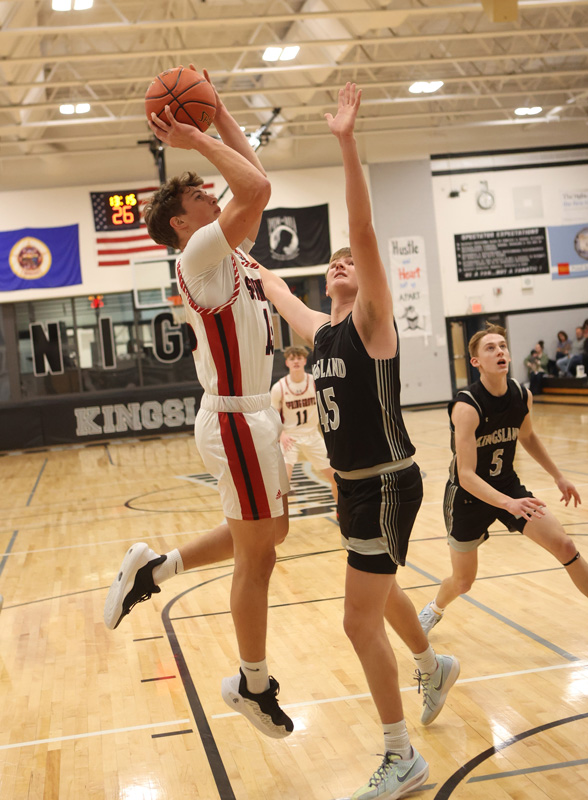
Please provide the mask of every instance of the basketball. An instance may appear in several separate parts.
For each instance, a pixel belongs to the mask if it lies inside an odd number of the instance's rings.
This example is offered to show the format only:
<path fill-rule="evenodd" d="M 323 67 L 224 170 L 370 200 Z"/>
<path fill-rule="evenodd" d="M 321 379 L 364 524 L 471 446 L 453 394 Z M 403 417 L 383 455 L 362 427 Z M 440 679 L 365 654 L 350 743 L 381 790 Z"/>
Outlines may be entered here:
<path fill-rule="evenodd" d="M 167 70 L 158 75 L 150 85 L 145 96 L 145 105 L 147 117 L 150 121 L 152 112 L 165 122 L 169 122 L 164 109 L 167 104 L 173 115 L 178 122 L 193 125 L 203 132 L 207 130 L 214 118 L 216 110 L 215 93 L 209 82 L 201 75 L 193 70 L 181 66 Z"/>

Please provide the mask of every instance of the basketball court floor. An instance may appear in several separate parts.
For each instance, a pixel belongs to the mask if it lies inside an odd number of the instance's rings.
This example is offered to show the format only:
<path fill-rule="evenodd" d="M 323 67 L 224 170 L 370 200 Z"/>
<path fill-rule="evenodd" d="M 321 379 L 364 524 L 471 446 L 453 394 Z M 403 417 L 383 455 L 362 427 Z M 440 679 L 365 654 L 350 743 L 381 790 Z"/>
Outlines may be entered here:
<path fill-rule="evenodd" d="M 182 545 L 218 524 L 223 519 L 216 490 L 204 471 L 190 434 L 1 455 L 0 593 L 5 598 L 0 617 L 0 799 L 5 800 L 327 800 L 348 797 L 381 763 L 382 735 L 360 666 L 341 628 L 345 561 L 327 486 L 302 465 L 296 468 L 290 535 L 281 547 L 270 590 L 268 664 L 281 685 L 280 701 L 295 721 L 295 734 L 281 742 L 265 738 L 221 701 L 220 678 L 236 673 L 238 658 L 229 604 L 232 564 L 228 562 L 179 575 L 163 585 L 161 594 L 135 608 L 114 632 L 104 628 L 102 606 L 121 559 L 132 542 L 144 540 L 160 553 Z M 457 655 L 463 671 L 436 723 L 423 729 L 412 658 L 392 632 L 411 741 L 430 763 L 429 781 L 413 796 L 422 800 L 575 800 L 588 797 L 588 599 L 578 594 L 565 572 L 551 556 L 521 536 L 496 525 L 481 552 L 479 579 L 469 594 L 455 601 L 430 637 L 436 651 Z M 425 498 L 399 580 L 418 610 L 431 599 L 449 567 L 441 505 L 450 457 L 446 410 L 406 411 L 406 420 L 424 476 Z M 585 506 L 565 509 L 553 481 L 519 448 L 517 467 L 524 482 L 552 507 L 585 556 L 588 552 L 588 408 L 582 406 L 536 405 L 533 422 L 551 454 L 584 496 Z"/>

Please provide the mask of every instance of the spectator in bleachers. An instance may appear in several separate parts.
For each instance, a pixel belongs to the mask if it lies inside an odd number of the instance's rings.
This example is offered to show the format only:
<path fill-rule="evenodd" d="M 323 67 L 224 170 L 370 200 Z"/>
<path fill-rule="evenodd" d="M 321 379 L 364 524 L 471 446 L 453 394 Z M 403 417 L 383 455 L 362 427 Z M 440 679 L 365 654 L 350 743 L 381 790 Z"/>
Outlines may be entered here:
<path fill-rule="evenodd" d="M 543 377 L 548 373 L 549 359 L 544 350 L 544 340 L 539 340 L 524 362 L 528 370 L 529 374 L 530 390 L 533 395 L 541 394 Z"/>
<path fill-rule="evenodd" d="M 576 338 L 571 342 L 570 351 L 567 356 L 557 359 L 556 363 L 560 376 L 571 377 L 575 376 L 576 367 L 582 362 L 585 341 L 584 334 L 584 330 L 588 330 L 587 326 L 582 327 L 578 326 L 575 330 L 575 334 Z"/>
<path fill-rule="evenodd" d="M 571 347 L 571 343 L 566 332 L 560 330 L 557 335 L 557 341 L 555 357 L 556 363 L 558 359 L 560 359 L 568 355 Z"/>

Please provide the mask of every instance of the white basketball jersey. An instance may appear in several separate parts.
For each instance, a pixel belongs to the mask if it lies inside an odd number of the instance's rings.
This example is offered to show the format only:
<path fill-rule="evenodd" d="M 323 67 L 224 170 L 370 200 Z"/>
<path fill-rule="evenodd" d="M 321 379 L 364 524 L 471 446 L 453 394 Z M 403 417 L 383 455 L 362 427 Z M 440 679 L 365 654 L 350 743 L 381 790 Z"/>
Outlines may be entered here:
<path fill-rule="evenodd" d="M 232 272 L 233 291 L 228 300 L 215 308 L 201 307 L 190 294 L 182 273 L 181 262 L 177 263 L 177 278 L 186 311 L 186 320 L 193 330 L 197 343 L 193 353 L 198 379 L 207 394 L 226 396 L 260 395 L 269 392 L 271 381 L 274 346 L 273 330 L 269 306 L 265 296 L 258 266 L 255 262 L 250 262 L 243 251 L 237 249 L 227 256 L 215 270 Z"/>
<path fill-rule="evenodd" d="M 317 430 L 319 420 L 317 411 L 315 385 L 312 376 L 306 372 L 305 380 L 299 383 L 293 381 L 290 376 L 286 376 L 281 379 L 271 389 L 272 404 L 281 414 L 285 429 L 289 434 L 306 433 Z"/>

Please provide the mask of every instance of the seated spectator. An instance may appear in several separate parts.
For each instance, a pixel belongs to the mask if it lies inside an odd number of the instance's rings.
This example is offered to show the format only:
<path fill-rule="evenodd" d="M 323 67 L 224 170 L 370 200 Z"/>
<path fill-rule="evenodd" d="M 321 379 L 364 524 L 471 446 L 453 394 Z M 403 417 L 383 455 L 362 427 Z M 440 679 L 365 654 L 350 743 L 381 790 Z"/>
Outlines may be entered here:
<path fill-rule="evenodd" d="M 548 370 L 549 359 L 544 350 L 544 343 L 541 339 L 536 345 L 524 362 L 529 372 L 530 390 L 533 395 L 541 394 L 543 377 L 547 374 Z"/>
<path fill-rule="evenodd" d="M 557 341 L 555 357 L 556 363 L 557 360 L 566 356 L 569 354 L 571 346 L 571 342 L 568 338 L 568 334 L 560 330 L 557 335 Z"/>
<path fill-rule="evenodd" d="M 575 339 L 571 342 L 569 354 L 556 360 L 557 367 L 561 376 L 570 377 L 574 377 L 577 365 L 582 363 L 582 358 L 584 347 L 584 331 L 583 327 L 579 326 L 575 330 Z"/>

